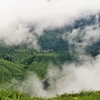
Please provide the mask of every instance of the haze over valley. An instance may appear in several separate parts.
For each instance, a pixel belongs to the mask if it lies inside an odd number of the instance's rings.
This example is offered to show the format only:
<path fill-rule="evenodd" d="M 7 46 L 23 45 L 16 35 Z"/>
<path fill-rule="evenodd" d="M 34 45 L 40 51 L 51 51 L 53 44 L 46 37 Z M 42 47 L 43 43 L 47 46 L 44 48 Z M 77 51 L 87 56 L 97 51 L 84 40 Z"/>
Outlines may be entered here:
<path fill-rule="evenodd" d="M 100 67 L 100 1 L 98 0 L 94 1 L 94 0 L 54 0 L 8 0 L 10 1 L 4 0 L 0 0 L 0 90 L 11 90 L 23 92 L 32 97 L 36 96 L 41 97 L 55 97 L 57 94 L 60 95 L 64 93 L 76 93 L 82 91 L 82 90 L 87 91 L 91 90 L 92 91 L 100 91 L 100 71 L 99 73 Z"/>

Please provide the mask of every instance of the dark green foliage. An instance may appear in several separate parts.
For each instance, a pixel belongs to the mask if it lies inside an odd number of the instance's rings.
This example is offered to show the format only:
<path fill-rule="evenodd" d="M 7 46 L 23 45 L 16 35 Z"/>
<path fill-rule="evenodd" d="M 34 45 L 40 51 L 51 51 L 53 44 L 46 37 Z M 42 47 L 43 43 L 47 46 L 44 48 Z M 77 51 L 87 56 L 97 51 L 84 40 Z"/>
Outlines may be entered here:
<path fill-rule="evenodd" d="M 0 60 L 0 80 L 1 84 L 3 82 L 10 82 L 12 78 L 21 79 L 25 76 L 23 76 L 24 73 L 23 72 L 22 65 L 15 64 L 15 63 L 3 60 Z"/>
<path fill-rule="evenodd" d="M 100 52 L 100 40 L 96 41 L 98 42 L 93 43 L 89 46 L 86 48 L 86 50 L 87 54 L 91 54 L 93 57 L 97 56 Z"/>
<path fill-rule="evenodd" d="M 71 60 L 75 59 L 75 55 L 67 52 L 68 53 L 61 53 L 47 52 L 41 51 L 43 52 L 37 52 L 33 49 L 29 49 L 24 47 L 24 45 L 22 46 L 11 46 L 1 45 L 0 48 L 0 77 L 1 75 L 0 80 L 1 83 L 8 82 L 8 81 L 11 82 L 11 79 L 15 78 L 16 79 L 21 81 L 21 80 L 25 79 L 25 78 L 27 75 L 27 71 L 32 71 L 38 75 L 40 79 L 46 78 L 45 77 L 45 76 L 47 73 L 48 68 L 50 63 L 52 63 L 54 65 L 59 67 L 60 68 L 61 68 L 63 63 L 67 60 L 67 61 L 71 61 Z"/>
<path fill-rule="evenodd" d="M 63 52 L 61 53 L 68 51 L 68 42 L 63 40 L 62 38 L 63 30 L 62 31 L 58 30 L 53 30 L 51 31 L 45 31 L 45 33 L 41 36 L 40 36 L 38 44 L 41 46 L 42 50 L 45 50 L 53 52 Z"/>

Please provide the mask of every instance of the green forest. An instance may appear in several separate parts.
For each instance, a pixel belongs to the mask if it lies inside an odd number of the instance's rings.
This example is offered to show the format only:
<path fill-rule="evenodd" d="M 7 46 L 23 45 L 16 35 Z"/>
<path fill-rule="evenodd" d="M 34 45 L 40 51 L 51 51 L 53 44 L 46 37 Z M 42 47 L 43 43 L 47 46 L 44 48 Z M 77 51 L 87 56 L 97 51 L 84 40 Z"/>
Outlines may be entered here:
<path fill-rule="evenodd" d="M 13 90 L 14 86 L 17 84 L 12 81 L 16 80 L 20 82 L 22 82 L 27 78 L 28 74 L 28 72 L 32 72 L 36 74 L 41 81 L 46 80 L 45 79 L 45 77 L 50 64 L 54 65 L 54 67 L 56 67 L 60 70 L 62 70 L 62 67 L 64 63 L 78 62 L 78 54 L 75 50 L 75 46 L 70 44 L 69 44 L 67 40 L 62 39 L 62 35 L 67 31 L 72 31 L 72 28 L 77 29 L 80 25 L 80 28 L 82 28 L 86 25 L 89 24 L 87 25 L 93 24 L 91 21 L 89 22 L 84 19 L 79 20 L 81 21 L 75 22 L 79 24 L 75 24 L 72 26 L 63 26 L 65 27 L 49 30 L 44 30 L 42 35 L 39 37 L 38 38 L 38 45 L 41 47 L 39 51 L 37 51 L 33 48 L 29 48 L 27 44 L 16 45 L 10 46 L 0 42 L 0 100 L 100 100 L 97 98 L 100 98 L 100 91 L 89 91 L 87 92 L 83 91 L 79 93 L 65 94 L 55 96 L 57 97 L 50 98 L 46 98 L 32 97 L 32 98 L 28 95 L 24 93 L 17 91 Z M 85 48 L 86 54 L 92 57 L 96 57 L 99 53 L 100 45 L 100 40 L 92 44 Z M 80 43 L 81 41 L 79 37 L 76 37 L 76 40 Z M 44 85 L 48 86 L 48 83 L 45 83 L 45 81 L 44 81 Z M 80 23 L 83 22 L 83 23 L 81 26 Z"/>

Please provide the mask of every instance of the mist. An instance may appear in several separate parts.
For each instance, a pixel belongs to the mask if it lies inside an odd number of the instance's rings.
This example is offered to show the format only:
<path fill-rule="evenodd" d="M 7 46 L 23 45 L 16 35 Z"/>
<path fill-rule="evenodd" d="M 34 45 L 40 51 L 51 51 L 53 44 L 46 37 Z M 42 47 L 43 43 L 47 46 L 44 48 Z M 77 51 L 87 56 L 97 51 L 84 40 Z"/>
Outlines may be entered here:
<path fill-rule="evenodd" d="M 81 64 L 76 62 L 68 63 L 67 62 L 63 64 L 62 70 L 55 68 L 54 65 L 50 65 L 48 69 L 47 75 L 45 77 L 50 85 L 47 89 L 44 89 L 43 82 L 39 79 L 37 75 L 33 73 L 33 74 L 29 75 L 26 80 L 21 83 L 19 83 L 20 85 L 15 87 L 19 90 L 23 92 L 23 91 L 27 93 L 32 96 L 52 97 L 57 95 L 58 94 L 77 92 L 84 90 L 100 90 L 100 71 L 99 73 L 100 67 L 99 68 L 100 62 L 100 55 L 99 55 L 95 58 L 85 55 L 85 48 L 93 43 L 94 43 L 100 39 L 100 30 L 99 23 L 98 18 L 99 20 L 100 6 L 100 0 L 95 0 L 97 1 L 91 0 L 60 0 L 8 0 L 10 1 L 4 0 L 0 0 L 0 43 L 2 42 L 8 45 L 19 45 L 23 43 L 26 43 L 32 46 L 34 49 L 39 50 L 40 46 L 36 43 L 38 42 L 38 38 L 37 37 L 41 36 L 43 33 L 44 35 L 43 30 L 47 29 L 51 29 L 60 28 L 66 25 L 73 25 L 77 19 L 84 18 L 84 17 L 88 19 L 90 15 L 95 15 L 95 22 L 93 25 L 89 25 L 85 26 L 84 27 L 83 29 L 79 28 L 77 29 L 73 28 L 72 31 L 64 33 L 62 37 L 65 41 L 68 40 L 69 44 L 74 45 L 75 49 L 79 54 L 79 62 L 81 59 L 82 63 Z M 80 44 L 76 38 L 78 35 L 81 40 Z"/>
<path fill-rule="evenodd" d="M 51 29 L 63 27 L 65 25 L 72 25 L 76 19 L 78 19 L 82 17 L 88 17 L 88 15 L 97 14 L 100 12 L 100 1 L 98 0 L 95 1 L 91 0 L 84 0 L 86 1 L 80 0 L 58 0 L 20 0 L 8 0 L 10 1 L 4 0 L 0 0 L 0 41 L 3 41 L 5 44 L 10 45 L 19 45 L 23 43 L 26 43 L 31 44 L 32 47 L 34 47 L 34 49 L 39 49 L 40 47 L 37 43 L 37 36 L 41 36 L 42 33 L 43 35 L 43 30 L 46 29 Z M 33 28 L 33 29 L 31 32 L 30 29 Z"/>
<path fill-rule="evenodd" d="M 69 64 L 67 63 L 64 64 L 62 70 L 59 69 L 54 67 L 51 63 L 50 65 L 46 76 L 46 79 L 48 79 L 49 87 L 45 89 L 42 81 L 38 78 L 36 74 L 32 73 L 30 74 L 24 82 L 20 83 L 20 85 L 16 87 L 18 91 L 19 90 L 23 92 L 27 92 L 26 93 L 31 96 L 48 97 L 53 97 L 57 95 L 57 94 L 70 93 L 75 93 L 83 91 L 89 91 L 100 90 L 100 71 L 99 73 L 100 67 L 100 55 L 99 55 L 95 58 L 91 58 L 91 57 L 86 61 L 85 61 L 81 64 L 76 63 L 74 62 Z"/>
<path fill-rule="evenodd" d="M 81 28 L 81 27 L 76 28 L 78 29 L 73 28 L 72 31 L 68 31 L 63 34 L 62 37 L 66 42 L 67 40 L 70 45 L 73 45 L 74 48 L 70 48 L 69 46 L 70 50 L 73 49 L 78 53 L 80 54 L 78 55 L 85 55 L 86 51 L 85 48 L 92 45 L 94 43 L 98 42 L 98 41 L 100 38 L 100 24 L 98 19 L 96 19 L 96 15 L 95 18 L 96 20 L 94 20 L 94 24 L 87 26 L 89 25 L 85 25 L 85 26 Z"/>

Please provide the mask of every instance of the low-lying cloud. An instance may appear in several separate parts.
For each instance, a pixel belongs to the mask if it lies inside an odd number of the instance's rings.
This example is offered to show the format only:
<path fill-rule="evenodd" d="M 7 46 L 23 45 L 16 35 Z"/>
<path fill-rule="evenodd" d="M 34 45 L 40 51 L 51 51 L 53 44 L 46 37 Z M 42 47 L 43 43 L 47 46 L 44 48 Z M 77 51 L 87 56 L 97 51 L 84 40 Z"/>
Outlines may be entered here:
<path fill-rule="evenodd" d="M 86 26 L 82 29 L 78 28 L 79 29 L 74 29 L 73 28 L 71 32 L 64 33 L 63 38 L 63 39 L 68 40 L 70 44 L 75 44 L 76 48 L 80 52 L 81 60 L 85 59 L 83 63 L 82 64 L 78 64 L 74 63 L 70 64 L 65 63 L 63 66 L 62 70 L 52 68 L 48 69 L 48 72 L 46 77 L 49 78 L 48 81 L 50 85 L 47 90 L 43 88 L 43 83 L 40 81 L 36 75 L 33 75 L 29 76 L 27 80 L 21 83 L 19 87 L 20 90 L 28 93 L 32 96 L 36 95 L 39 96 L 44 96 L 49 97 L 57 95 L 55 94 L 69 93 L 73 91 L 75 92 L 83 90 L 100 90 L 100 72 L 99 74 L 100 66 L 99 68 L 100 62 L 100 58 L 99 54 L 98 57 L 93 59 L 93 58 L 81 55 L 84 51 L 84 49 L 87 45 L 91 45 L 91 43 L 96 41 L 99 39 L 100 35 L 100 31 L 98 19 L 99 18 L 98 14 L 100 11 L 100 0 L 95 0 L 97 1 L 91 0 L 40 0 L 8 0 L 10 1 L 4 0 L 0 0 L 0 41 L 2 41 L 8 45 L 18 45 L 23 43 L 27 43 L 32 45 L 35 49 L 39 49 L 39 47 L 37 43 L 37 37 L 43 34 L 43 30 L 46 29 L 53 29 L 62 27 L 65 25 L 73 25 L 75 21 L 86 16 L 87 20 L 89 15 L 95 15 L 96 13 L 95 23 L 92 25 Z M 81 38 L 81 42 L 79 43 L 76 38 L 78 35 L 78 39 Z"/>
<path fill-rule="evenodd" d="M 34 48 L 39 48 L 37 44 L 38 39 L 37 41 L 36 33 L 39 37 L 41 35 L 44 29 L 53 29 L 55 28 L 64 26 L 66 24 L 73 24 L 75 19 L 78 19 L 85 16 L 85 17 L 89 15 L 98 13 L 100 10 L 100 1 L 98 0 L 95 1 L 91 0 L 84 0 L 86 1 L 80 0 L 42 0 L 21 0 L 8 0 L 10 1 L 4 0 L 0 0 L 0 40 L 2 40 L 7 44 L 13 45 L 18 44 L 20 44 L 24 42 L 27 43 L 25 42 L 31 43 Z M 34 30 L 35 31 L 29 32 L 29 24 L 35 27 Z"/>
<path fill-rule="evenodd" d="M 48 74 L 47 72 L 46 78 L 48 78 L 49 87 L 46 89 L 44 89 L 43 81 L 39 80 L 39 78 L 34 74 L 29 76 L 26 81 L 22 82 L 20 86 L 16 87 L 21 91 L 23 91 L 27 93 L 32 96 L 37 96 L 48 97 L 52 97 L 57 95 L 55 94 L 72 93 L 79 92 L 83 90 L 85 91 L 96 90 L 100 90 L 100 74 L 99 72 L 100 68 L 99 64 L 100 66 L 100 55 L 97 55 L 99 56 L 94 59 L 92 58 L 88 59 L 88 61 L 84 61 L 83 64 L 79 64 L 73 63 L 69 64 L 65 63 L 63 66 L 62 70 L 58 69 L 54 67 L 52 67 L 48 69 Z"/>
<path fill-rule="evenodd" d="M 93 20 L 94 24 L 88 25 L 86 25 L 81 28 L 82 27 L 74 28 L 73 27 L 72 31 L 68 31 L 63 34 L 62 37 L 65 41 L 67 40 L 69 44 L 74 46 L 74 48 L 72 48 L 68 47 L 71 49 L 75 49 L 77 52 L 82 54 L 83 52 L 83 55 L 86 51 L 85 50 L 86 47 L 90 46 L 94 43 L 98 42 L 98 41 L 100 38 L 100 26 L 99 19 L 99 15 L 96 15 L 94 21 Z"/>

